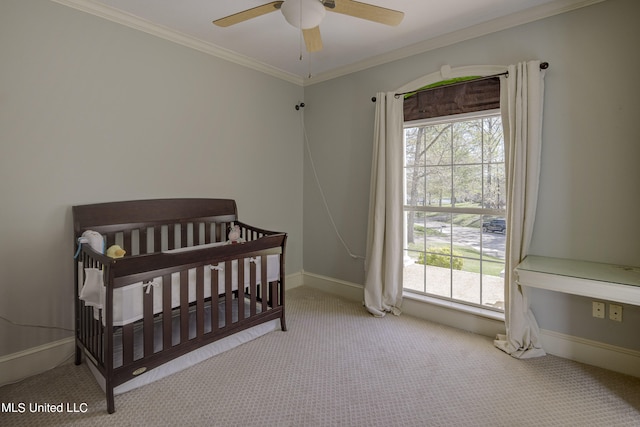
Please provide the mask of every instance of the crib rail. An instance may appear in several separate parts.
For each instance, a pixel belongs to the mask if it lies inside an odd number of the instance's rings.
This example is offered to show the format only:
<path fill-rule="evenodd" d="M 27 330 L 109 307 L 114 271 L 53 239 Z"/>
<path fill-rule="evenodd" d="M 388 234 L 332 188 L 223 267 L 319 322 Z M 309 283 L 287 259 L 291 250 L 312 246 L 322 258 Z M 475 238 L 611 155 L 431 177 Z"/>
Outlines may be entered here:
<path fill-rule="evenodd" d="M 247 242 L 258 240 L 265 236 L 282 233 L 261 229 L 229 218 L 216 217 L 212 221 L 208 220 L 162 223 L 152 225 L 135 223 L 131 224 L 120 225 L 116 231 L 106 226 L 98 226 L 91 228 L 103 236 L 105 243 L 104 247 L 108 248 L 113 245 L 118 245 L 124 249 L 127 255 L 133 256 L 163 252 L 184 248 L 216 243 L 223 243 L 227 241 L 230 228 L 234 225 L 240 226 L 241 238 Z"/>

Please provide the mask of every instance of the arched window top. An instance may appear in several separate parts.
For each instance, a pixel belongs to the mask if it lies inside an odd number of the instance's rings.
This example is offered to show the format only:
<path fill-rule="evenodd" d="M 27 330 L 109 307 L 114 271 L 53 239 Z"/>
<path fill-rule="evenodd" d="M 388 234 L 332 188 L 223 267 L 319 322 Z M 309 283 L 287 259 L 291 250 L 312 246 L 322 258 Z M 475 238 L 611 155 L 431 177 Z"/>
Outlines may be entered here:
<path fill-rule="evenodd" d="M 407 83 L 396 90 L 396 93 L 409 92 L 440 81 L 459 77 L 476 76 L 487 76 L 502 73 L 507 71 L 508 67 L 503 65 L 480 65 L 464 66 L 452 68 L 448 65 L 443 65 L 440 70 L 421 77 Z"/>
<path fill-rule="evenodd" d="M 500 108 L 500 80 L 496 75 L 503 74 L 506 67 L 490 66 L 483 66 L 461 67 L 455 69 L 445 66 L 439 71 L 415 80 L 404 86 L 410 88 L 408 92 L 397 90 L 396 95 L 404 95 L 403 114 L 405 122 L 420 120 L 436 117 L 450 116 Z"/>

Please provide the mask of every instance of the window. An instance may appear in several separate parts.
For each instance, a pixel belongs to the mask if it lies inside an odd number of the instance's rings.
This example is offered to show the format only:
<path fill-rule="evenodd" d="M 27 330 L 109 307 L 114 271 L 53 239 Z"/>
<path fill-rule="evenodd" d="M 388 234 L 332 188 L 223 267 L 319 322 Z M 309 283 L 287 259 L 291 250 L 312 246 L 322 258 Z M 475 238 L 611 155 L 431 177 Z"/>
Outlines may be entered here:
<path fill-rule="evenodd" d="M 504 307 L 505 208 L 506 196 L 503 131 L 499 110 L 494 110 L 405 122 L 404 139 L 404 265 L 403 284 L 404 290 L 470 305 L 502 311 Z"/>

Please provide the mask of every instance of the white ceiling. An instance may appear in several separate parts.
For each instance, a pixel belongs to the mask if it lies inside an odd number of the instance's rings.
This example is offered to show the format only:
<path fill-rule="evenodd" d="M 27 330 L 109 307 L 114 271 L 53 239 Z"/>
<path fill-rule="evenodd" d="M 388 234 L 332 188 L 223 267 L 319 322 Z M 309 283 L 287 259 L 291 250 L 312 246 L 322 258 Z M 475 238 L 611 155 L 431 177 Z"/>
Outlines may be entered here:
<path fill-rule="evenodd" d="M 467 39 L 595 3 L 604 0 L 363 0 L 367 3 L 404 12 L 404 18 L 400 25 L 392 27 L 328 11 L 320 26 L 324 50 L 310 54 L 306 53 L 299 31 L 286 22 L 279 10 L 226 28 L 213 25 L 211 21 L 272 1 L 268 0 L 53 0 L 58 2 L 102 17 L 245 65 L 302 85 L 323 80 Z"/>

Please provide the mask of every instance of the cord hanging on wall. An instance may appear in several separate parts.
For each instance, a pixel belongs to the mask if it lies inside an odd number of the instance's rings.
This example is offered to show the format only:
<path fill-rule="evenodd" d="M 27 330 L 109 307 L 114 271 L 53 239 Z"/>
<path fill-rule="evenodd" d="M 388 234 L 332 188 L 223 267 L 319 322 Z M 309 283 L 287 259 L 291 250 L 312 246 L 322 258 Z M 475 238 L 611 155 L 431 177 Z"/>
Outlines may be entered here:
<path fill-rule="evenodd" d="M 301 122 L 303 131 L 305 147 L 308 154 L 311 166 L 317 187 L 318 187 L 321 198 L 326 211 L 333 228 L 339 240 L 351 258 L 366 260 L 364 256 L 353 254 L 344 240 L 336 225 L 329 207 L 315 167 L 315 163 L 312 156 L 304 122 L 304 116 L 301 114 Z M 305 104 L 302 102 L 295 106 L 296 110 L 303 108 Z"/>

